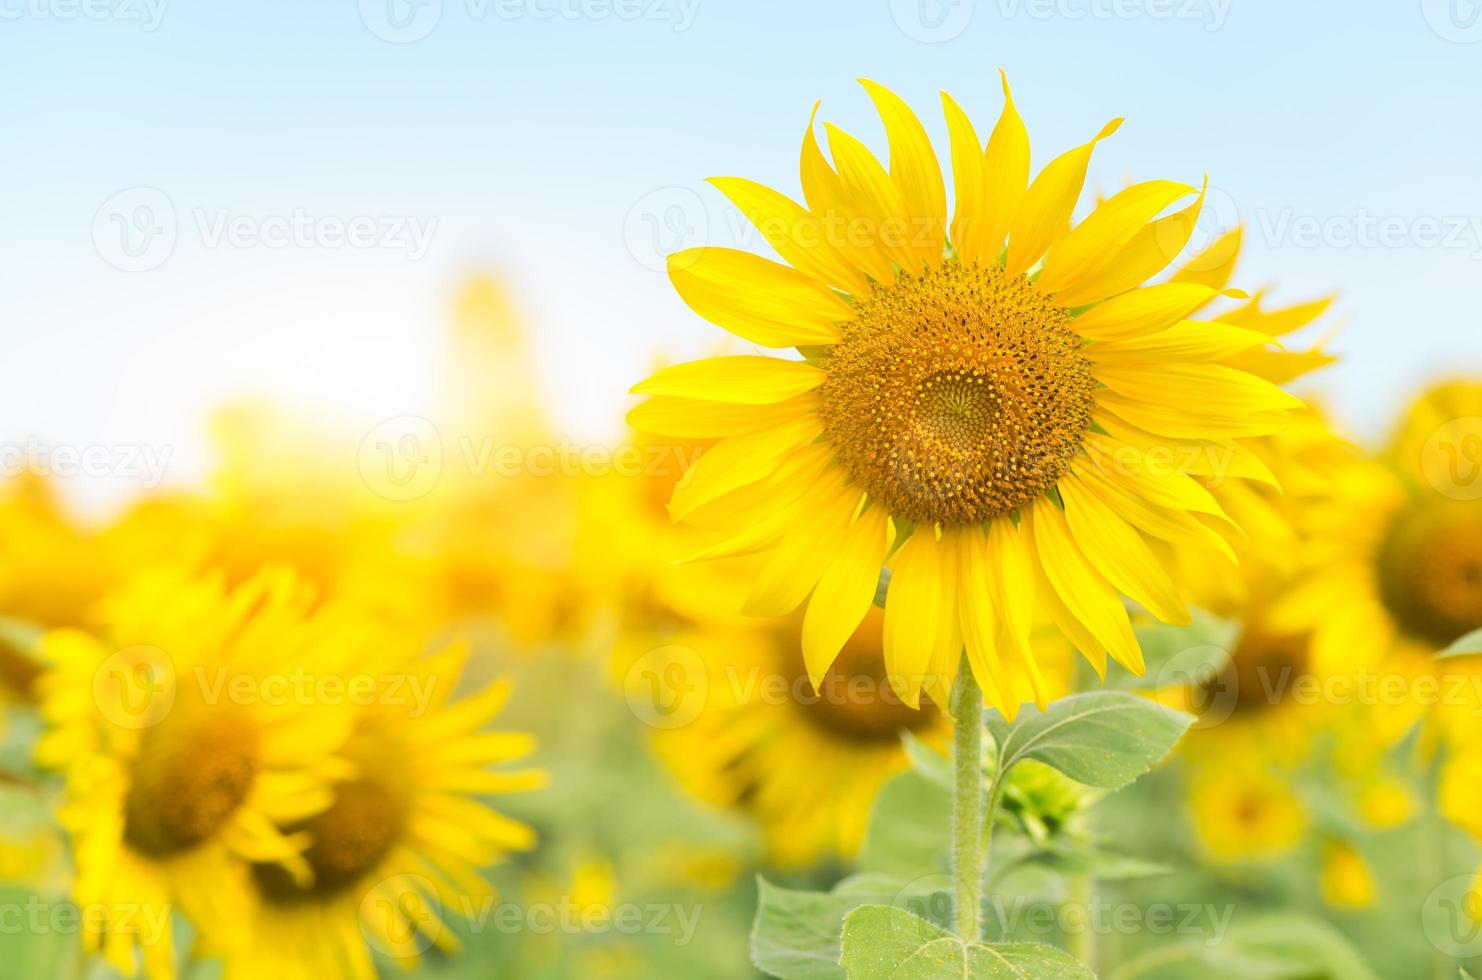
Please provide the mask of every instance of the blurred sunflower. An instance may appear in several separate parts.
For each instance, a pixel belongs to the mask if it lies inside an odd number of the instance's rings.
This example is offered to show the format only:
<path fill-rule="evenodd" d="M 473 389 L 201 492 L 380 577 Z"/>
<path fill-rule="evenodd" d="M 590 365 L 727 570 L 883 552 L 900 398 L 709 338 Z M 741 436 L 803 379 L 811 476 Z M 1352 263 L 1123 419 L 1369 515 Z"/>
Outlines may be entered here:
<path fill-rule="evenodd" d="M 147 575 L 103 603 L 101 637 L 70 629 L 52 630 L 42 641 L 49 670 L 37 683 L 46 730 L 36 745 L 37 762 L 66 774 L 66 799 L 59 818 L 72 839 L 76 863 L 75 898 L 83 908 L 107 910 L 106 928 L 83 933 L 87 945 L 128 976 L 141 968 L 153 978 L 175 975 L 169 909 L 178 906 L 234 944 L 241 939 L 242 911 L 238 861 L 270 862 L 288 876 L 308 873 L 300 852 L 308 839 L 277 829 L 323 809 L 331 800 L 328 781 L 343 767 L 330 756 L 347 732 L 341 717 L 303 704 L 234 694 L 307 661 L 324 670 L 343 670 L 348 652 L 332 618 L 308 614 L 313 595 L 286 569 L 264 571 L 231 591 L 217 575 L 193 581 L 170 574 Z"/>
<path fill-rule="evenodd" d="M 1029 643 L 1038 606 L 1101 672 L 1107 655 L 1139 673 L 1144 663 L 1121 597 L 1126 595 L 1166 622 L 1188 619 L 1183 592 L 1167 570 L 1169 546 L 1226 552 L 1237 529 L 1211 494 L 1182 468 L 1148 458 L 1147 445 L 1243 454 L 1237 440 L 1279 431 L 1298 401 L 1230 360 L 1272 341 L 1258 331 L 1185 319 L 1220 290 L 1194 281 L 1142 286 L 1175 258 L 1190 238 L 1204 194 L 1185 184 L 1158 180 L 1128 187 L 1070 227 L 1093 147 L 1121 124 L 1115 119 L 1088 142 L 1051 161 L 1030 183 L 1028 138 L 1005 84 L 1006 106 L 985 148 L 957 103 L 945 97 L 957 206 L 949 228 L 944 181 L 923 127 L 899 97 L 866 81 L 889 137 L 889 172 L 861 143 L 829 124 L 830 165 L 809 126 L 803 145 L 802 180 L 807 209 L 751 181 L 724 177 L 713 182 L 750 217 L 788 266 L 730 248 L 700 248 L 670 256 L 670 277 L 683 300 L 705 318 L 762 347 L 800 349 L 805 359 L 758 356 L 722 357 L 665 368 L 633 389 L 650 398 L 629 417 L 640 430 L 719 440 L 690 469 L 669 503 L 672 517 L 728 534 L 708 555 L 769 551 L 747 599 L 749 613 L 783 616 L 807 601 L 801 636 L 808 677 L 816 685 L 871 608 L 882 563 L 892 569 L 882 640 L 891 679 L 911 707 L 925 690 L 944 703 L 964 644 L 974 674 L 991 703 L 1010 716 L 1025 699 L 1045 705 L 1049 693 Z M 1158 214 L 1189 195 L 1195 203 L 1162 218 Z"/>
<path fill-rule="evenodd" d="M 283 826 L 283 832 L 308 841 L 302 857 L 309 874 L 296 876 L 280 864 L 258 860 L 250 865 L 250 904 L 243 928 L 249 942 L 223 948 L 226 980 L 316 980 L 325 976 L 372 980 L 376 975 L 372 950 L 409 967 L 429 948 L 451 949 L 457 945 L 437 909 L 467 917 L 486 913 L 494 892 L 479 870 L 501 861 L 508 852 L 534 846 L 532 829 L 502 815 L 475 797 L 534 790 L 546 783 L 543 771 L 489 768 L 525 758 L 534 748 L 527 734 L 484 730 L 508 700 L 509 685 L 497 682 L 462 698 L 454 698 L 467 658 L 466 648 L 452 647 L 433 657 L 414 658 L 386 653 L 362 651 L 356 669 L 397 680 L 394 689 L 361 709 L 339 754 L 352 770 L 334 785 L 326 807 Z"/>
<path fill-rule="evenodd" d="M 1299 845 L 1308 826 L 1308 816 L 1298 797 L 1285 780 L 1266 771 L 1264 767 L 1232 763 L 1219 770 L 1202 771 L 1192 780 L 1189 802 L 1193 826 L 1206 858 L 1215 863 L 1241 863 L 1256 859 L 1269 859 L 1289 852 Z"/>
<path fill-rule="evenodd" d="M 1388 462 L 1360 460 L 1328 476 L 1334 491 L 1328 506 L 1314 514 L 1305 556 L 1308 573 L 1283 604 L 1285 619 L 1312 626 L 1315 657 L 1323 663 L 1413 667 L 1482 626 L 1482 508 L 1468 497 L 1464 483 L 1432 482 L 1431 460 L 1423 457 L 1427 438 L 1444 434 L 1437 417 L 1466 421 L 1467 412 L 1482 412 L 1482 384 L 1447 384 L 1427 392 L 1411 406 L 1384 456 Z M 1482 449 L 1469 461 L 1465 437 L 1435 447 L 1438 458 L 1451 452 L 1458 467 L 1482 467 Z"/>
<path fill-rule="evenodd" d="M 796 618 L 759 621 L 747 627 L 691 625 L 668 636 L 671 644 L 693 651 L 704 665 L 704 704 L 692 722 L 657 731 L 654 744 L 660 758 L 688 792 L 711 804 L 736 808 L 751 815 L 761 826 L 771 858 L 785 865 L 806 865 L 823 859 L 853 856 L 862 843 L 870 810 L 883 783 L 910 766 L 901 738 L 909 732 L 930 742 L 942 741 L 946 720 L 928 700 L 916 711 L 905 704 L 886 681 L 882 648 L 884 612 L 872 606 L 816 688 L 810 683 L 797 638 Z M 629 672 L 629 683 L 645 682 Z"/>

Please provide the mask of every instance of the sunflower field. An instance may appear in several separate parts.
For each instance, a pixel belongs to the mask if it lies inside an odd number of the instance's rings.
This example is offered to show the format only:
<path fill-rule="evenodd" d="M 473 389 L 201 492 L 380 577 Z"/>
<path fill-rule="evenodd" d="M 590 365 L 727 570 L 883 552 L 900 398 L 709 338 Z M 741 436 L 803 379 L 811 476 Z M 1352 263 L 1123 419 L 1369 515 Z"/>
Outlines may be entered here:
<path fill-rule="evenodd" d="M 222 247 L 269 256 L 212 303 L 251 305 L 274 352 L 265 369 L 334 391 L 315 406 L 210 380 L 211 356 L 182 334 L 180 360 L 105 390 L 48 379 L 88 416 L 148 419 L 157 389 L 195 385 L 202 465 L 180 472 L 134 444 L 78 445 L 46 419 L 6 423 L 0 475 L 0 978 L 191 980 L 694 978 L 698 980 L 1455 980 L 1482 975 L 1482 364 L 1472 326 L 1388 323 L 1382 349 L 1338 284 L 1381 274 L 1346 268 L 1338 241 L 1327 282 L 1280 275 L 1270 210 L 1228 212 L 1229 193 L 1200 170 L 1242 139 L 1300 169 L 1316 151 L 1245 130 L 1207 150 L 1165 113 L 1139 124 L 1148 90 L 1114 81 L 1112 46 L 1096 85 L 1056 83 L 975 28 L 990 18 L 1070 42 L 1087 25 L 1122 39 L 1183 28 L 1175 6 L 966 3 L 890 5 L 892 46 L 929 51 L 961 93 L 942 93 L 915 56 L 815 105 L 819 74 L 776 63 L 784 87 L 704 83 L 714 105 L 654 91 L 631 116 L 689 134 L 745 130 L 742 176 L 676 175 L 655 155 L 653 222 L 625 242 L 674 330 L 644 332 L 620 287 L 584 276 L 590 231 L 558 208 L 572 252 L 509 234 L 509 262 L 479 259 L 417 295 L 428 331 L 365 326 L 388 360 L 433 364 L 414 410 L 345 410 L 372 376 L 319 374 L 351 347 L 270 323 L 316 289 L 331 322 L 408 288 L 373 271 L 280 291 L 277 234 L 291 253 L 434 231 L 402 217 L 249 219 L 184 207 L 194 185 L 97 213 L 93 242 L 112 274 L 140 284 L 120 322 L 203 316 L 190 253 Z M 719 73 L 731 71 L 724 36 L 785 15 L 779 6 L 570 3 L 359 5 L 376 72 L 351 76 L 390 104 L 415 52 L 464 29 L 542 30 L 531 51 L 616 23 L 652 62 L 693 23 Z M 649 151 L 564 133 L 543 120 L 509 148 L 534 201 L 558 178 L 592 192 Z M 18 31 L 116 30 L 135 13 L 145 37 L 196 30 L 217 12 L 31 0 L 10 9 Z M 253 114 L 321 69 L 309 52 L 246 31 L 240 49 L 271 53 L 283 78 L 231 93 L 217 138 L 303 122 Z M 1237 9 L 1199 0 L 1210 47 L 1258 72 L 1288 70 L 1238 31 Z M 7 317 L 16 374 L 44 375 L 29 322 L 85 301 L 56 289 Z M 577 65 L 529 98 L 599 127 Z M 1407 15 L 1453 46 L 1475 40 L 1466 17 L 1426 3 Z M 1435 368 L 1379 385 L 1385 352 L 1432 342 Z M 419 158 L 418 172 L 455 187 L 469 168 L 454 140 Z M 86 314 L 65 366 L 126 347 Z M 360 201 L 379 193 L 348 156 L 320 176 Z M 72 166 L 47 177 L 30 147 L 17 164 L 57 208 Z M 553 307 L 572 310 L 592 348 L 551 346 Z M 328 159 L 314 132 L 297 131 L 280 165 Z M 574 434 L 571 406 L 600 403 L 607 436 Z M 419 113 L 469 114 L 474 89 L 416 103 Z M 218 363 L 253 358 L 254 329 L 233 327 Z M 89 465 L 148 476 L 79 493 Z M 1089 120 L 1112 94 L 1136 111 Z M 231 69 L 193 61 L 209 91 Z"/>

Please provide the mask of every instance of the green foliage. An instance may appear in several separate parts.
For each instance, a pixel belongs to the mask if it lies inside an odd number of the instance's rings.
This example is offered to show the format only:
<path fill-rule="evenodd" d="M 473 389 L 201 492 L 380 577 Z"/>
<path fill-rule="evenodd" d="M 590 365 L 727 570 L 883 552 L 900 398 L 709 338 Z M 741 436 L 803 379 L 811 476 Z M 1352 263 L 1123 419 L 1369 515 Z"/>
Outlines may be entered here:
<path fill-rule="evenodd" d="M 866 905 L 855 909 L 845 918 L 841 958 L 851 980 L 1022 980 L 1028 976 L 1044 980 L 1093 980 L 1091 971 L 1064 952 L 1042 944 L 1024 943 L 993 945 L 965 941 L 943 929 L 904 910 L 888 906 Z"/>
<path fill-rule="evenodd" d="M 908 915 L 907 909 L 943 911 L 948 898 L 936 889 L 945 880 L 938 877 L 911 880 L 884 874 L 861 874 L 843 880 L 830 893 L 788 890 L 758 878 L 758 909 L 752 932 L 752 960 L 766 974 L 786 980 L 843 980 L 846 974 L 841 962 L 841 939 L 847 914 L 861 906 L 895 905 Z"/>
<path fill-rule="evenodd" d="M 994 711 L 985 720 L 998 748 L 999 768 L 998 781 L 1021 760 L 1036 759 L 1087 785 L 1116 790 L 1133 781 L 1167 755 L 1194 719 L 1190 716 L 1164 707 L 1142 697 L 1119 691 L 1097 691 L 1071 696 L 1052 703 L 1046 712 L 1024 711 L 1013 724 Z"/>
<path fill-rule="evenodd" d="M 1343 936 L 1324 923 L 1296 914 L 1268 915 L 1237 926 L 1218 944 L 1201 939 L 1158 947 L 1129 960 L 1108 975 L 1106 980 L 1137 977 L 1141 980 L 1337 980 L 1379 980 L 1374 972 Z"/>

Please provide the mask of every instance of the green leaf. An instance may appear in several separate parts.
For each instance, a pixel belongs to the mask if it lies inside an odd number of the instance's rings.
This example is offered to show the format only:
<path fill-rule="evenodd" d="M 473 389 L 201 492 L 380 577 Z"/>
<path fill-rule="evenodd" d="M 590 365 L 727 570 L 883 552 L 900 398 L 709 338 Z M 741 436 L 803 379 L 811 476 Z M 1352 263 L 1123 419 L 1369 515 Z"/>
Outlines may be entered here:
<path fill-rule="evenodd" d="M 1261 917 L 1233 929 L 1223 940 L 1212 945 L 1206 940 L 1193 940 L 1150 950 L 1124 962 L 1108 976 L 1110 980 L 1133 976 L 1145 980 L 1260 980 L 1379 980 L 1377 975 L 1343 935 L 1322 922 L 1291 912 Z"/>
<path fill-rule="evenodd" d="M 1116 686 L 1128 689 L 1150 690 L 1215 677 L 1228 661 L 1239 632 L 1238 624 L 1213 617 L 1205 613 L 1196 611 L 1189 625 L 1176 627 L 1159 624 L 1139 627 L 1134 630 L 1143 652 L 1146 668 L 1141 678 L 1126 671 L 1114 674 Z"/>
<path fill-rule="evenodd" d="M 860 852 L 859 865 L 863 869 L 904 875 L 913 877 L 944 867 L 950 838 L 951 796 L 949 789 L 915 771 L 907 771 L 892 778 L 882 788 L 871 811 L 864 844 Z"/>
<path fill-rule="evenodd" d="M 1012 725 L 995 711 L 987 714 L 986 723 L 999 749 L 1000 777 L 1022 759 L 1034 758 L 1085 784 L 1107 789 L 1118 789 L 1139 777 L 1167 755 L 1194 719 L 1189 716 L 1127 692 L 1097 691 L 1071 696 L 1052 703 L 1046 712 L 1024 711 Z"/>
<path fill-rule="evenodd" d="M 1035 943 L 991 945 L 966 942 L 943 929 L 896 907 L 866 905 L 854 910 L 845 918 L 842 959 L 850 980 L 1023 980 L 1028 976 L 1041 980 L 1094 980 L 1090 970 L 1061 950 Z"/>
<path fill-rule="evenodd" d="M 1037 865 L 1064 875 L 1082 875 L 1105 881 L 1128 880 L 1170 874 L 1173 869 L 1166 865 L 1088 847 L 1068 845 L 1056 845 L 1035 851 L 1025 857 L 1021 863 Z"/>
<path fill-rule="evenodd" d="M 1462 637 L 1437 654 L 1437 658 L 1448 658 L 1482 654 L 1482 628 Z"/>
<path fill-rule="evenodd" d="M 758 905 L 751 936 L 752 961 L 764 973 L 787 980 L 843 980 L 845 973 L 839 962 L 843 925 L 846 914 L 858 906 L 899 904 L 929 912 L 942 903 L 950 907 L 950 898 L 939 894 L 939 875 L 911 880 L 888 874 L 855 874 L 838 883 L 832 892 L 800 891 L 779 887 L 758 876 Z"/>
<path fill-rule="evenodd" d="M 766 974 L 786 980 L 843 980 L 845 973 L 839 965 L 841 935 L 845 914 L 865 900 L 858 896 L 791 890 L 774 885 L 758 876 L 758 907 L 751 935 L 751 957 L 756 967 Z"/>

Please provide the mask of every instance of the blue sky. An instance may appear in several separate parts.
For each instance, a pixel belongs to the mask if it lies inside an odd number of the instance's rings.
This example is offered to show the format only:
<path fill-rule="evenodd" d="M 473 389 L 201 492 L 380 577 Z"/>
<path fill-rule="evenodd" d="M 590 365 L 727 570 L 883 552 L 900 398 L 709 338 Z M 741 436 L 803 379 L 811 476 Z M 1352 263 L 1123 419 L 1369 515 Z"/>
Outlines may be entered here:
<path fill-rule="evenodd" d="M 542 388 L 563 431 L 580 440 L 615 436 L 629 385 L 662 352 L 703 352 L 719 337 L 678 302 L 657 264 L 661 251 L 701 242 L 736 244 L 736 222 L 705 176 L 743 174 L 795 193 L 798 146 L 811 105 L 884 152 L 879 125 L 854 78 L 868 75 L 896 89 L 918 108 L 946 157 L 937 90 L 950 90 L 987 131 L 1000 105 L 996 68 L 1008 70 L 1040 164 L 1119 114 L 1129 121 L 1098 150 L 1091 181 L 1108 188 L 1132 176 L 1212 180 L 1209 228 L 1240 218 L 1249 230 L 1242 285 L 1277 284 L 1276 296 L 1297 299 L 1337 290 L 1343 361 L 1316 385 L 1356 432 L 1371 435 L 1427 377 L 1482 367 L 1482 337 L 1470 288 L 1482 267 L 1482 130 L 1475 122 L 1482 81 L 1482 11 L 1470 0 L 954 0 L 813 0 L 347 0 L 231 2 L 196 0 L 0 0 L 5 235 L 0 238 L 0 305 L 10 369 L 0 391 L 0 445 L 35 439 L 80 447 L 131 444 L 171 447 L 170 479 L 191 480 L 205 464 L 202 418 L 213 405 L 254 392 L 358 426 L 436 404 L 448 304 L 466 274 L 492 270 L 505 279 L 534 337 Z M 126 493 L 128 481 L 83 480 L 82 495 Z"/>

